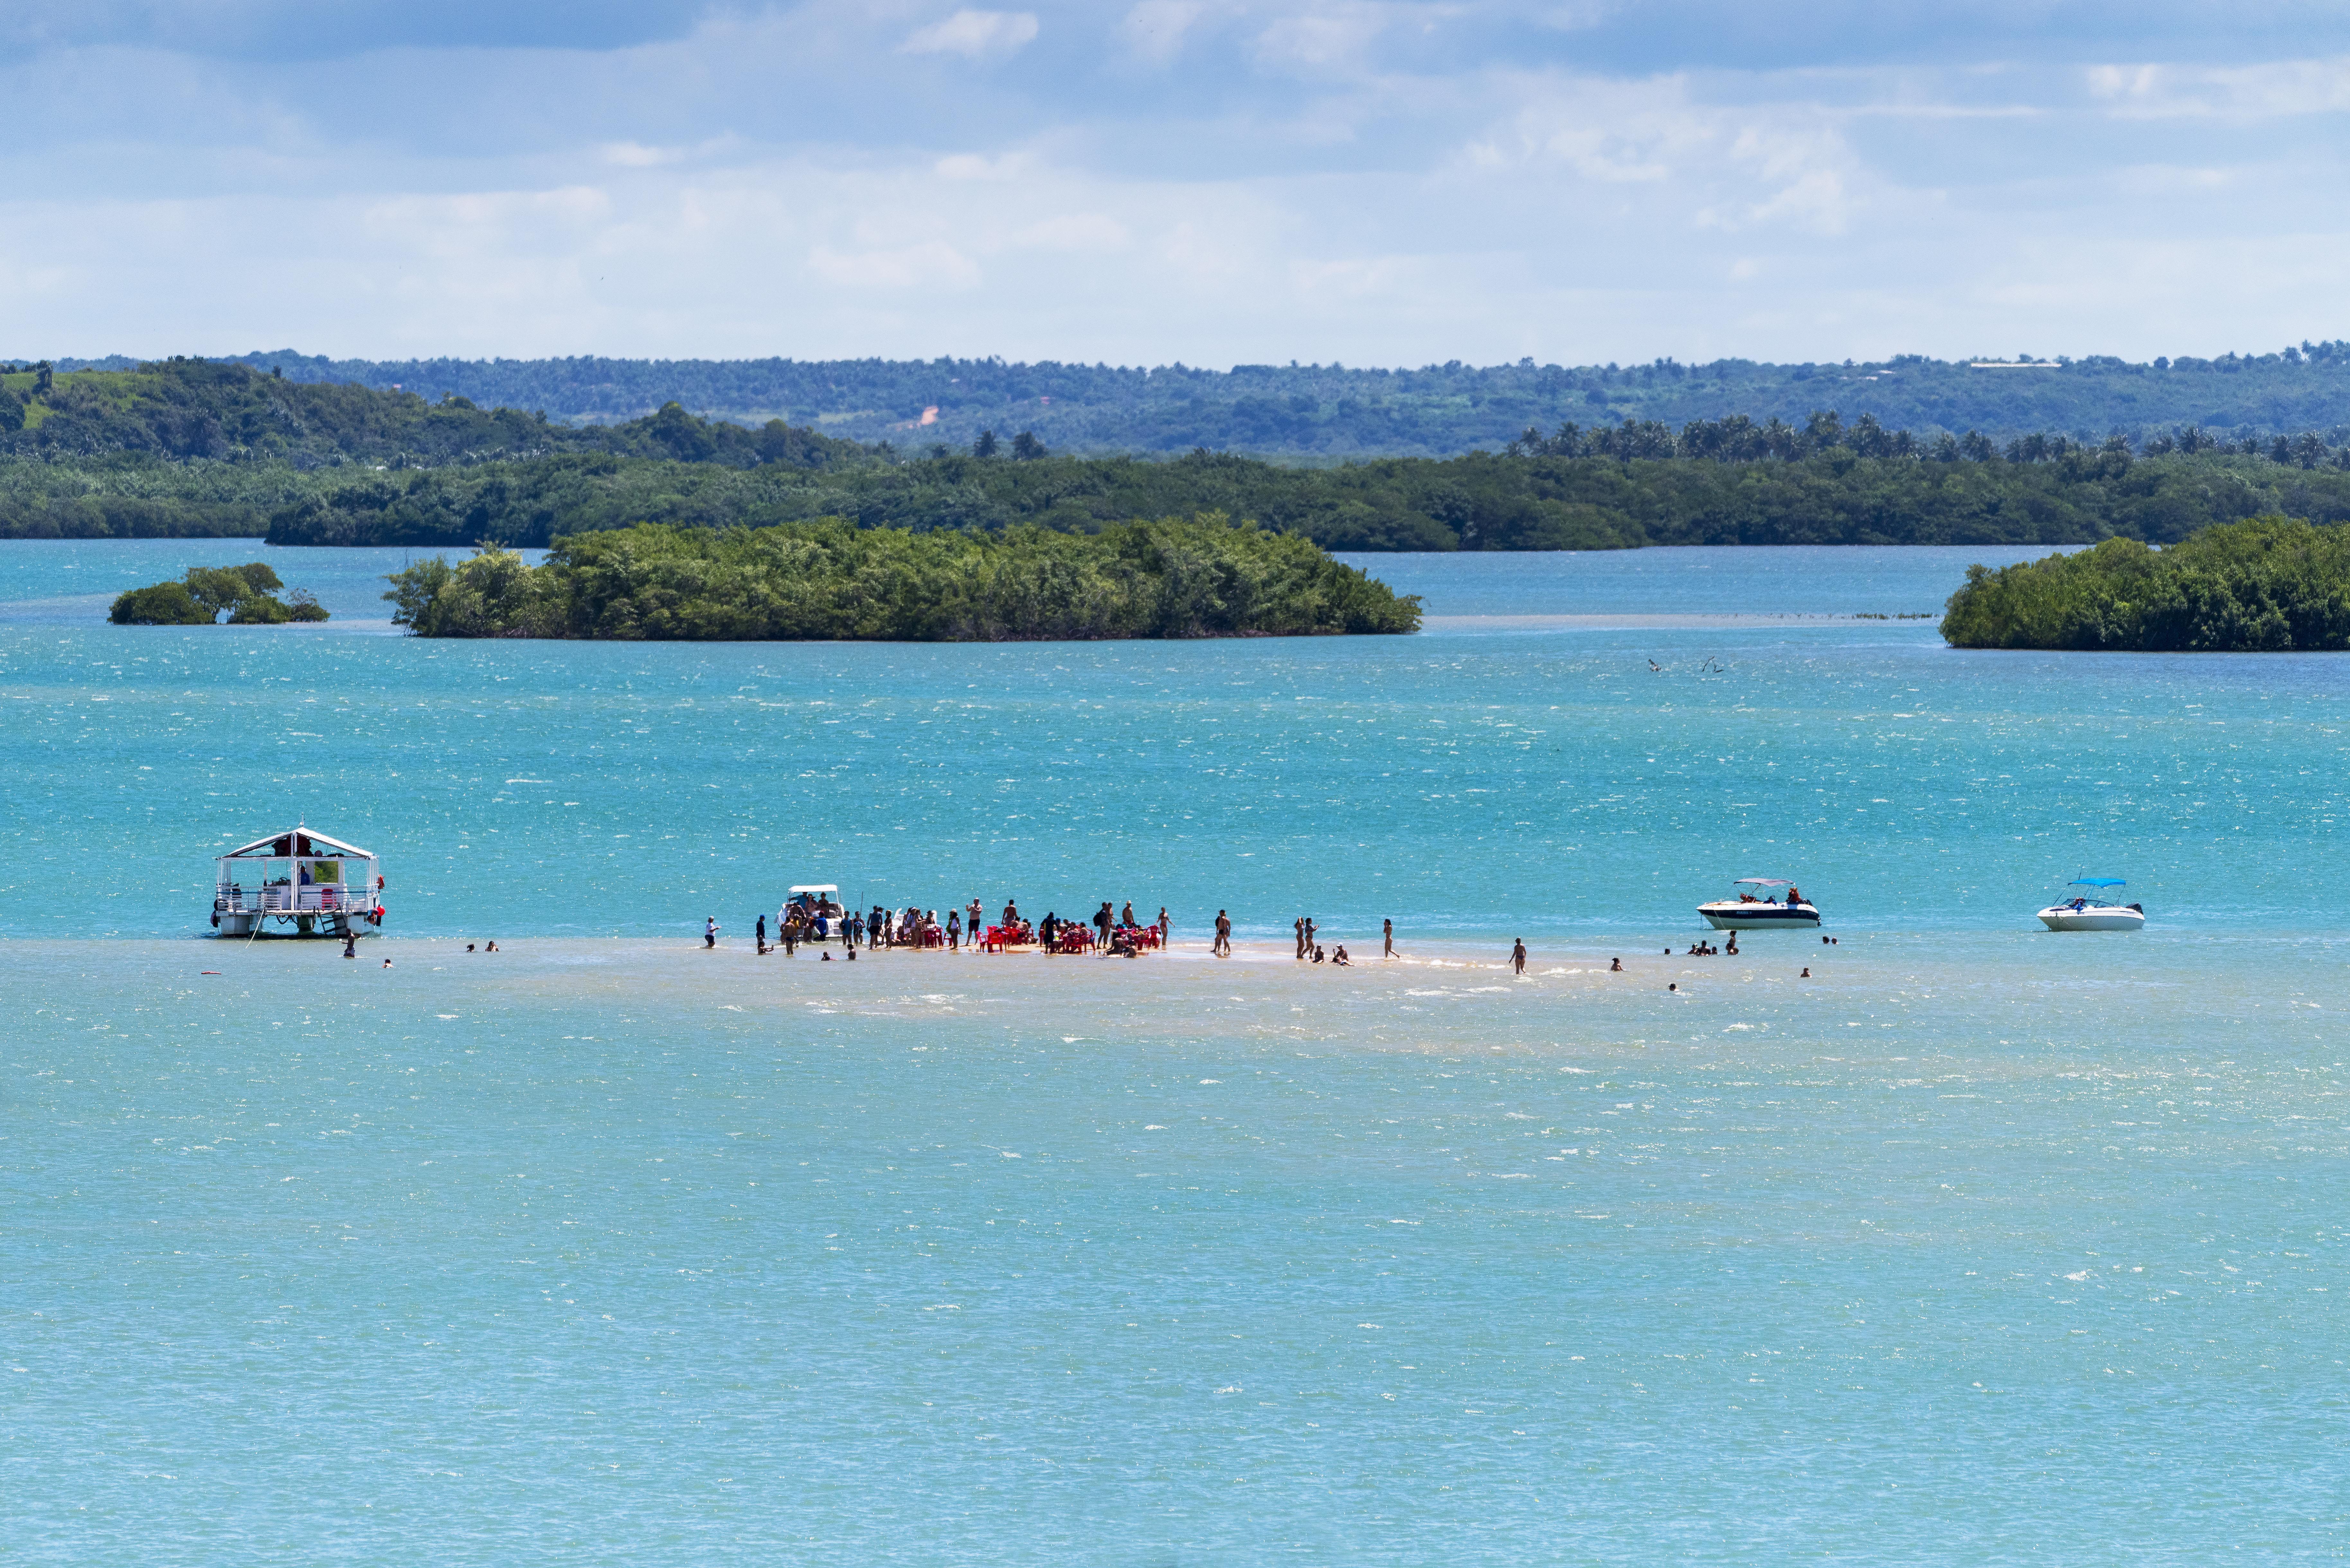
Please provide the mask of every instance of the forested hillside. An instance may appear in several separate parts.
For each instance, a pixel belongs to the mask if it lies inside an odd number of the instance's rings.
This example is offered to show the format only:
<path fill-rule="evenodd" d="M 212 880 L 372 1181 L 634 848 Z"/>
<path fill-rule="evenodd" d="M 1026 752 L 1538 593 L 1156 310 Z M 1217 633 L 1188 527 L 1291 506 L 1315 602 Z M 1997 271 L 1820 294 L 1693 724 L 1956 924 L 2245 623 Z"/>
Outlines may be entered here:
<path fill-rule="evenodd" d="M 177 358 L 124 369 L 58 372 L 50 367 L 0 366 L 0 454 L 58 461 L 125 453 L 232 462 L 282 462 L 299 469 L 346 463 L 421 466 L 563 452 L 588 452 L 743 466 L 772 462 L 812 467 L 864 453 L 857 444 L 771 421 L 759 429 L 700 419 L 672 406 L 614 426 L 577 428 L 515 407 L 484 408 L 460 394 L 432 401 L 413 393 L 295 380 L 240 365 Z"/>
<path fill-rule="evenodd" d="M 774 421 L 757 430 L 697 418 L 674 404 L 624 425 L 580 429 L 469 400 L 296 383 L 241 367 L 172 360 L 137 370 L 0 375 L 0 536 L 252 535 L 285 544 L 545 545 L 559 537 L 645 524 L 756 527 L 840 516 L 869 528 L 1001 530 L 1019 523 L 1083 535 L 1125 521 L 1220 512 L 1344 550 L 1615 548 L 1662 544 L 1891 543 L 2086 543 L 2117 535 L 2167 543 L 2210 524 L 2275 512 L 2327 522 L 2350 516 L 2350 450 L 2318 431 L 2220 440 L 2196 425 L 2090 442 L 2039 432 L 2000 442 L 1981 431 L 1930 434 L 1818 411 L 1798 423 L 1746 418 L 1528 428 L 1499 451 L 1444 459 L 1390 457 L 1309 468 L 1201 449 L 1176 458 L 1056 454 L 1024 431 L 965 450 L 865 447 Z"/>
<path fill-rule="evenodd" d="M 2196 424 L 2222 431 L 2338 431 L 2350 420 L 2350 344 L 2326 341 L 2267 352 L 2128 362 L 2112 357 L 2043 361 L 2007 352 L 1952 361 L 1908 355 L 1869 363 L 1771 364 L 1745 360 L 1596 366 L 1449 364 L 1396 369 L 1318 365 L 1136 368 L 990 359 L 882 360 L 331 360 L 286 350 L 242 356 L 241 361 L 297 383 L 343 383 L 546 412 L 551 421 L 611 423 L 643 418 L 672 400 L 695 413 L 759 425 L 771 418 L 868 442 L 967 447 L 982 429 L 1032 430 L 1054 449 L 1085 452 L 1180 452 L 1195 446 L 1305 459 L 1452 454 L 1504 444 L 1528 427 L 1653 419 L 1675 425 L 1736 415 L 1797 423 L 1822 408 L 1929 435 L 1978 430 L 1999 441 L 2049 431 L 2098 441 L 2116 430 L 2140 440 L 2157 429 Z M 126 370 L 130 360 L 94 362 Z"/>

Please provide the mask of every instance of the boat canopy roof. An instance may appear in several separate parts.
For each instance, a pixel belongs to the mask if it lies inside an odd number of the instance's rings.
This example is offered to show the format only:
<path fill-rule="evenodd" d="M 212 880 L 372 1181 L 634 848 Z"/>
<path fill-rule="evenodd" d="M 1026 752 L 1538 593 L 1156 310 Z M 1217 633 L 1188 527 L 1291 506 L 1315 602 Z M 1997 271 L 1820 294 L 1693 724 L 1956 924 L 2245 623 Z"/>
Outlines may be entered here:
<path fill-rule="evenodd" d="M 825 884 L 823 885 L 800 885 L 792 887 L 787 890 L 791 894 L 812 893 L 837 893 L 837 885 Z"/>
<path fill-rule="evenodd" d="M 1757 877 L 1738 878 L 1733 885 L 1742 886 L 1780 887 L 1793 886 L 1792 882 L 1784 879 L 1779 879 Z"/>
<path fill-rule="evenodd" d="M 2102 888 L 2126 886 L 2125 880 L 2117 878 L 2075 878 L 2072 886 L 2085 886 Z"/>
<path fill-rule="evenodd" d="M 297 827 L 227 852 L 219 858 L 255 857 L 258 858 L 332 857 L 340 855 L 372 860 L 376 858 L 370 851 L 307 828 Z"/>

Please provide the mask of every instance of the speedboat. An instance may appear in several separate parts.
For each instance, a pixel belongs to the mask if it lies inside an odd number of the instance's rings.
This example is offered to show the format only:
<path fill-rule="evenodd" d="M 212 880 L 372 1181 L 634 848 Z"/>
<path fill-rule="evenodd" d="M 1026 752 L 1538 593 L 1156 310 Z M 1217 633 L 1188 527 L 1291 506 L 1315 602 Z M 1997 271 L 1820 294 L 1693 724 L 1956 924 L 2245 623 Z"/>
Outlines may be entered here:
<path fill-rule="evenodd" d="M 2139 930 L 2147 919 L 2141 906 L 2135 904 L 2123 905 L 2107 901 L 2107 890 L 2126 887 L 2123 878 L 2076 878 L 2070 886 L 2092 890 L 2038 911 L 2038 918 L 2051 930 Z"/>
<path fill-rule="evenodd" d="M 1714 929 L 1753 930 L 1789 927 L 1816 928 L 1820 923 L 1820 912 L 1802 896 L 1792 881 L 1748 877 L 1732 884 L 1741 890 L 1736 898 L 1700 904 L 1698 911 Z"/>

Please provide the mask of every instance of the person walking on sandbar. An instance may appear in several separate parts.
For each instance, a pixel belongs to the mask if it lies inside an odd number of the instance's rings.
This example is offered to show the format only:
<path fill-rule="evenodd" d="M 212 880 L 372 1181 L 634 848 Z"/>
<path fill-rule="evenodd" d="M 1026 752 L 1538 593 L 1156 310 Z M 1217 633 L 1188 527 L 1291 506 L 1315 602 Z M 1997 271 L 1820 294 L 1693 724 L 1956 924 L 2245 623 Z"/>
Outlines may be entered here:
<path fill-rule="evenodd" d="M 1522 940 L 1515 940 L 1511 959 L 1511 963 L 1514 975 L 1522 977 L 1527 961 L 1526 950 Z"/>
<path fill-rule="evenodd" d="M 1397 957 L 1393 943 L 1393 923 L 1391 919 L 1383 920 L 1383 938 L 1384 943 L 1383 959 L 1391 959 Z"/>
<path fill-rule="evenodd" d="M 716 938 L 720 928 L 713 916 L 706 919 L 705 934 L 705 950 L 714 950 Z"/>

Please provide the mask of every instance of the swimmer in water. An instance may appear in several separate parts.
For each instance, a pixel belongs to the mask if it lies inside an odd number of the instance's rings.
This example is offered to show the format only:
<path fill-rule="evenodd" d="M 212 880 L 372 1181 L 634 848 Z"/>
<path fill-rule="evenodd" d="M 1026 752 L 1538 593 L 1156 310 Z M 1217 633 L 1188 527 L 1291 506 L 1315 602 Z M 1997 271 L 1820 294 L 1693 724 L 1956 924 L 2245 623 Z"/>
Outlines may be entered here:
<path fill-rule="evenodd" d="M 1799 978 L 1808 979 L 1811 978 L 1809 968 L 1804 966 Z"/>
<path fill-rule="evenodd" d="M 1610 972 L 1622 972 L 1623 967 L 1619 957 L 1612 959 Z"/>

